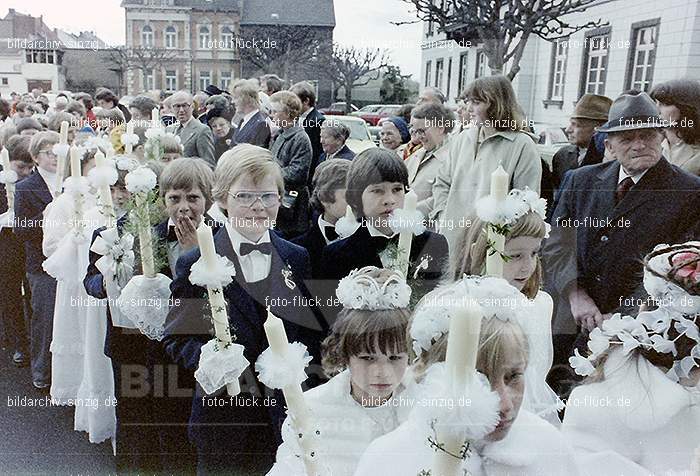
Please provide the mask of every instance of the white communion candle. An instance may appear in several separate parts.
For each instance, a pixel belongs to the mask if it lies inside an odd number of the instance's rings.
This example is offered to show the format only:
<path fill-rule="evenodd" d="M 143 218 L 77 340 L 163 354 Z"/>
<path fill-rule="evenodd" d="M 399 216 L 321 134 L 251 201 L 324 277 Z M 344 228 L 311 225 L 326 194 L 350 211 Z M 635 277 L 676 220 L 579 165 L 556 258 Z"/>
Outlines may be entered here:
<path fill-rule="evenodd" d="M 133 136 L 134 126 L 134 121 L 129 121 L 127 124 L 126 129 L 126 133 L 130 139 L 132 134 Z M 125 144 L 125 153 L 126 155 L 130 155 L 133 151 L 133 143 L 129 142 Z"/>
<path fill-rule="evenodd" d="M 412 230 L 405 230 L 400 233 L 398 245 L 398 265 L 399 269 L 397 271 L 401 272 L 404 277 L 407 277 L 408 270 L 410 259 L 411 243 L 412 245 L 413 234 Z M 417 194 L 412 190 L 405 194 L 403 211 L 413 213 L 416 211 L 417 203 Z M 407 212 L 406 216 L 410 216 Z"/>
<path fill-rule="evenodd" d="M 139 242 L 140 248 L 142 269 L 143 275 L 149 278 L 156 277 L 153 253 L 151 228 L 150 223 L 140 223 L 139 221 L 138 226 Z M 144 216 L 149 216 L 149 206 L 146 200 L 146 195 L 141 193 L 137 194 L 136 201 L 137 207 L 144 211 Z"/>
<path fill-rule="evenodd" d="M 494 247 L 497 252 L 491 254 L 487 254 L 486 261 L 486 274 L 492 276 L 503 277 L 503 259 L 501 255 L 504 251 L 505 245 L 505 236 L 497 232 L 489 227 L 487 236 L 489 241 L 494 243 Z M 491 185 L 490 194 L 498 203 L 502 203 L 508 193 L 509 187 L 509 175 L 500 164 L 491 176 Z"/>
<path fill-rule="evenodd" d="M 450 323 L 446 356 L 446 367 L 452 387 L 448 398 L 457 399 L 464 394 L 466 386 L 475 375 L 481 324 L 483 313 L 480 306 L 476 302 L 468 301 L 453 306 L 450 313 Z M 439 476 L 458 476 L 462 460 L 453 456 L 460 453 L 464 440 L 459 438 L 454 438 L 438 435 L 438 440 L 444 444 L 445 451 L 437 451 L 434 456 L 431 475 Z"/>
<path fill-rule="evenodd" d="M 69 125 L 67 121 L 62 121 L 60 127 L 60 144 L 67 144 L 68 142 L 68 127 Z"/>
<path fill-rule="evenodd" d="M 271 350 L 279 355 L 286 355 L 288 340 L 282 320 L 277 317 L 271 312 L 269 307 L 267 308 L 268 313 L 267 318 L 264 324 L 264 328 Z"/>
<path fill-rule="evenodd" d="M 160 116 L 158 107 L 154 107 L 152 110 L 152 126 L 153 128 L 157 128 L 161 127 Z"/>
<path fill-rule="evenodd" d="M 81 169 L 80 150 L 76 147 L 72 147 L 70 151 L 70 160 L 71 176 L 76 179 L 81 177 Z"/>
<path fill-rule="evenodd" d="M 103 185 L 99 187 L 98 192 L 99 199 L 102 209 L 102 214 L 106 219 L 108 228 L 115 226 L 116 215 L 114 209 L 110 186 L 108 185 Z M 98 150 L 95 155 L 95 165 L 97 170 L 102 170 L 106 167 L 111 167 L 104 154 Z"/>

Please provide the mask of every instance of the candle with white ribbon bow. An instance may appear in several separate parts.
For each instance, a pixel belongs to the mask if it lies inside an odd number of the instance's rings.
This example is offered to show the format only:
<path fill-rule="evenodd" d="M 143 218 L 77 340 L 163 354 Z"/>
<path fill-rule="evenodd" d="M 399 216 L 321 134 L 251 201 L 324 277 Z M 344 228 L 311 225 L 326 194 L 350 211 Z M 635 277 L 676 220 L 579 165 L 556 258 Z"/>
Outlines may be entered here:
<path fill-rule="evenodd" d="M 399 269 L 397 271 L 401 272 L 404 277 L 407 277 L 408 270 L 410 259 L 410 254 L 413 235 L 413 229 L 408 229 L 401 232 L 399 236 L 398 249 L 398 260 L 397 260 Z M 407 212 L 404 216 L 409 217 L 415 214 L 418 198 L 416 193 L 411 189 L 409 192 L 405 194 L 403 211 Z"/>
<path fill-rule="evenodd" d="M 207 286 L 208 294 L 216 338 L 226 347 L 232 343 L 225 300 L 222 287 L 215 287 Z M 208 269 L 213 269 L 218 258 L 215 248 L 213 237 L 212 228 L 203 221 L 197 229 L 197 238 L 201 256 L 205 264 Z M 240 386 L 238 381 L 227 384 L 227 390 L 230 396 L 234 396 L 240 393 Z"/>
<path fill-rule="evenodd" d="M 115 214 L 111 192 L 110 185 L 100 185 L 98 189 L 98 194 L 103 216 L 107 219 L 107 228 L 115 227 L 116 212 Z M 96 168 L 101 170 L 107 167 L 111 167 L 104 154 L 98 150 L 95 154 L 95 164 Z"/>
<path fill-rule="evenodd" d="M 486 259 L 486 274 L 490 276 L 503 277 L 503 260 L 502 256 L 505 246 L 505 236 L 497 232 L 491 226 L 488 229 L 487 239 L 493 244 L 493 249 L 490 249 Z M 490 195 L 500 207 L 509 192 L 509 183 L 510 177 L 500 164 L 491 176 L 491 182 Z"/>
<path fill-rule="evenodd" d="M 151 127 L 156 128 L 160 128 L 161 124 L 159 112 L 159 108 L 155 106 L 152 110 L 152 123 Z"/>
<path fill-rule="evenodd" d="M 5 183 L 7 201 L 8 203 L 8 211 L 13 211 L 14 207 L 14 201 L 15 183 Z M 8 150 L 4 147 L 0 153 L 1 163 L 6 176 L 10 173 L 11 169 Z"/>
<path fill-rule="evenodd" d="M 453 306 L 450 313 L 450 322 L 445 364 L 448 378 L 451 383 L 451 394 L 449 398 L 461 400 L 467 386 L 475 376 L 481 325 L 483 314 L 481 307 L 476 302 L 468 301 Z M 448 436 L 442 436 L 437 434 L 438 441 L 444 444 L 444 451 L 437 451 L 433 457 L 432 468 L 432 474 L 436 476 L 458 476 L 463 460 L 454 456 L 460 454 L 465 443 L 464 439 Z"/>
<path fill-rule="evenodd" d="M 312 420 L 310 408 L 307 404 L 301 388 L 300 384 L 286 385 L 282 390 L 284 395 L 288 411 L 288 415 L 291 415 L 297 432 L 309 436 L 312 431 Z M 275 316 L 268 307 L 268 314 L 267 319 L 264 324 L 264 328 L 269 344 L 270 350 L 278 356 L 282 358 L 286 355 L 289 342 L 283 324 L 282 320 Z M 304 456 L 303 460 L 305 467 L 307 476 L 315 476 L 319 475 L 319 466 L 316 461 Z M 312 443 L 312 439 L 308 437 L 299 439 L 305 455 L 314 454 L 314 449 L 310 447 Z"/>

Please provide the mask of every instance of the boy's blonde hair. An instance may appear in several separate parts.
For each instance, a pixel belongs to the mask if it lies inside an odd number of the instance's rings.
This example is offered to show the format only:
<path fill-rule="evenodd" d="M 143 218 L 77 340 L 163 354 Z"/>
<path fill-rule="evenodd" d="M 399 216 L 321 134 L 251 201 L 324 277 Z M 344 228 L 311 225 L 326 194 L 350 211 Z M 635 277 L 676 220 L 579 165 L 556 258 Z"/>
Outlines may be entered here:
<path fill-rule="evenodd" d="M 245 175 L 249 175 L 255 184 L 259 183 L 267 177 L 272 176 L 275 180 L 278 192 L 280 196 L 284 195 L 284 183 L 281 168 L 273 158 L 269 150 L 249 144 L 240 144 L 222 154 L 218 161 L 214 172 L 215 178 L 212 194 L 215 201 L 226 204 L 228 200 L 228 194 L 232 185 Z"/>
<path fill-rule="evenodd" d="M 470 226 L 462 230 L 456 249 L 455 255 L 451 260 L 448 275 L 452 282 L 461 279 L 464 274 L 473 275 L 482 275 L 484 271 L 488 249 L 488 239 L 486 229 L 487 224 L 474 214 L 469 220 Z M 512 225 L 506 240 L 524 236 L 544 239 L 546 232 L 546 225 L 544 220 L 534 212 L 529 212 Z M 534 299 L 541 288 L 542 282 L 542 265 L 538 255 L 535 270 L 523 287 L 522 292 L 530 299 Z"/>
<path fill-rule="evenodd" d="M 164 154 L 171 153 L 176 153 L 183 154 L 183 147 L 177 136 L 171 133 L 164 133 L 160 138 L 160 145 L 162 146 Z"/>
<path fill-rule="evenodd" d="M 210 167 L 204 160 L 197 158 L 178 158 L 168 163 L 160 176 L 159 187 L 160 196 L 163 198 L 168 191 L 181 189 L 188 191 L 196 187 L 200 189 L 205 199 L 206 207 L 207 211 L 212 205 L 212 187 L 214 180 L 214 174 Z"/>

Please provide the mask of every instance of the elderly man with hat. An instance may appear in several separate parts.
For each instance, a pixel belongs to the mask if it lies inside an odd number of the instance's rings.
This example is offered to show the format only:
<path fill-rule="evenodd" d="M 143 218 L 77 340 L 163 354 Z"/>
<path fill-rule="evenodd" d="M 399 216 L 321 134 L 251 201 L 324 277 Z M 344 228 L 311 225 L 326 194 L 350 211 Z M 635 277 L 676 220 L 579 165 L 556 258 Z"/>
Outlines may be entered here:
<path fill-rule="evenodd" d="M 586 162 L 588 146 L 593 146 L 592 142 L 596 128 L 602 126 L 608 119 L 608 113 L 613 100 L 604 96 L 593 94 L 585 94 L 578 102 L 570 118 L 569 125 L 566 130 L 570 145 L 563 147 L 557 151 L 552 160 L 552 183 L 555 190 L 559 189 L 565 173 L 570 170 L 585 165 L 592 165 L 601 161 L 599 156 L 595 161 Z"/>
<path fill-rule="evenodd" d="M 667 124 L 661 118 L 655 102 L 645 93 L 620 95 L 612 104 L 606 124 L 597 130 L 608 134 L 605 140 L 606 151 L 613 160 L 572 170 L 565 175 L 553 214 L 551 237 L 545 241 L 543 252 L 545 270 L 559 297 L 557 316 L 554 321 L 555 349 L 570 355 L 562 346 L 567 339 L 573 344 L 580 328 L 589 331 L 597 327 L 614 312 L 635 313 L 646 298 L 642 285 L 642 258 L 660 243 L 673 244 L 700 237 L 700 179 L 671 164 L 662 155 L 663 129 Z"/>

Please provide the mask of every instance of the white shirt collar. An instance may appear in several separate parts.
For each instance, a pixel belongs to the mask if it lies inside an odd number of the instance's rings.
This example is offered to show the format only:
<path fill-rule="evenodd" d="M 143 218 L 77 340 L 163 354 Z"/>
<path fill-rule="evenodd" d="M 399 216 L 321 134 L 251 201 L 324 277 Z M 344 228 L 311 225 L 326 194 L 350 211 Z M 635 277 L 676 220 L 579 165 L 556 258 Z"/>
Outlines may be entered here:
<path fill-rule="evenodd" d="M 46 183 L 47 186 L 52 194 L 55 192 L 56 182 L 57 178 L 57 173 L 52 173 L 42 168 L 37 166 L 37 171 L 41 176 Z"/>
<path fill-rule="evenodd" d="M 310 107 L 308 110 L 300 115 L 299 120 L 300 123 L 305 120 L 312 111 L 313 111 L 314 107 Z"/>
<path fill-rule="evenodd" d="M 366 224 L 367 228 L 370 235 L 370 236 L 375 237 L 393 238 L 395 236 L 399 234 L 397 233 L 393 233 L 392 235 L 388 236 L 383 233 L 369 223 Z"/>
<path fill-rule="evenodd" d="M 270 233 L 268 229 L 263 236 L 256 242 L 250 240 L 245 237 L 236 230 L 231 225 L 229 221 L 225 225 L 231 240 L 232 246 L 236 254 L 240 256 L 240 247 L 241 243 L 245 243 L 256 244 L 266 243 L 270 242 Z"/>
<path fill-rule="evenodd" d="M 243 121 L 241 124 L 241 128 L 245 125 L 251 120 L 253 116 L 259 112 L 259 109 L 256 109 L 243 116 Z"/>
<path fill-rule="evenodd" d="M 638 174 L 634 175 L 630 175 L 626 172 L 622 166 L 620 166 L 619 171 L 618 180 L 618 184 L 622 182 L 625 178 L 630 177 L 631 177 L 635 185 L 639 182 L 639 181 L 647 171 L 648 169 Z"/>

